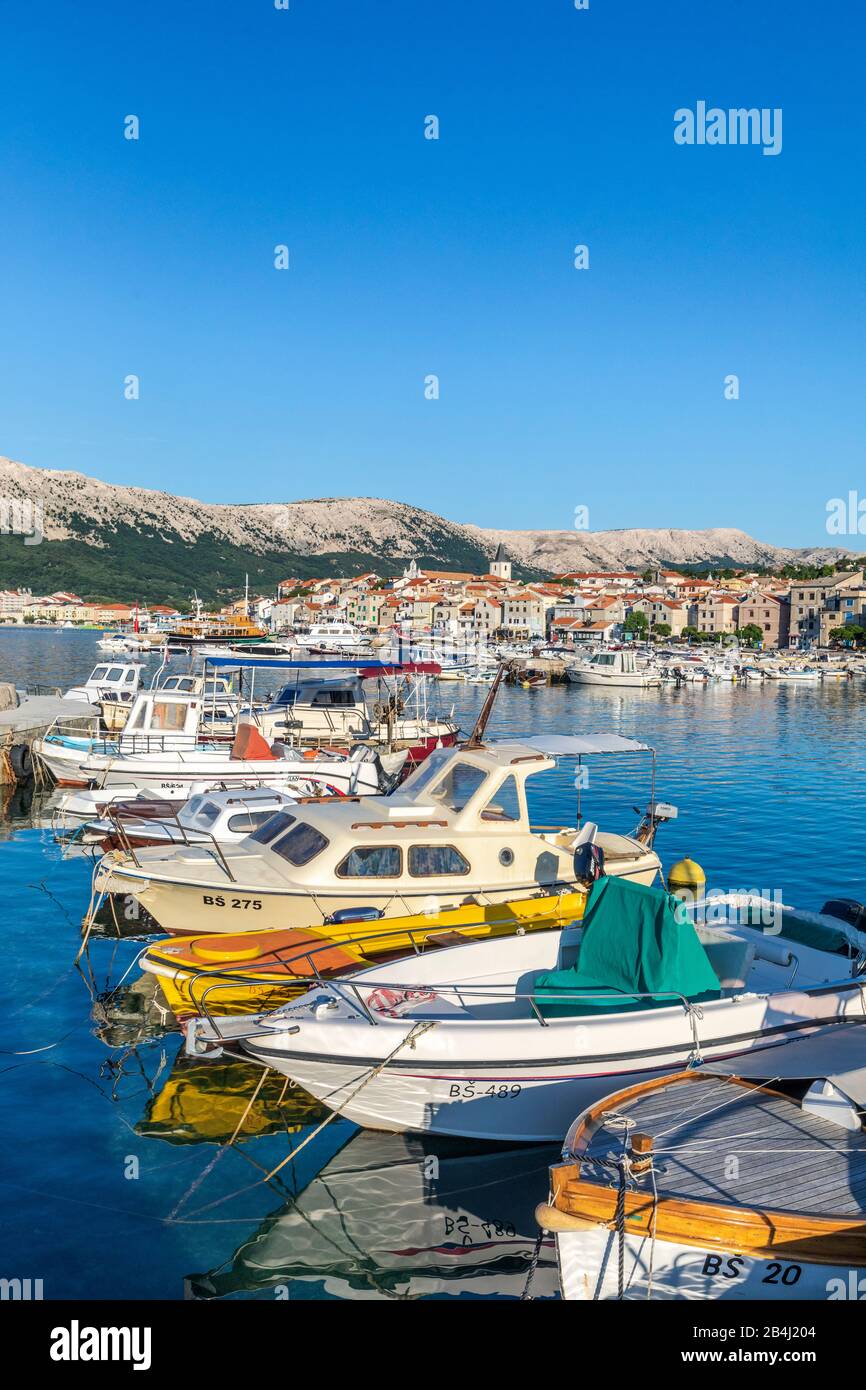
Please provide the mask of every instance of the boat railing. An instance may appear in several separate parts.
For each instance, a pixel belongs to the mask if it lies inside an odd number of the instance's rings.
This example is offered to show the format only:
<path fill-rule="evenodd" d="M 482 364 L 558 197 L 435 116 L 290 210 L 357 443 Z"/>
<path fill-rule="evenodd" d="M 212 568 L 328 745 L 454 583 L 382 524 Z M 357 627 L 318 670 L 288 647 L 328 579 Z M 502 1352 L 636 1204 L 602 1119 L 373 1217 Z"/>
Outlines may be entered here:
<path fill-rule="evenodd" d="M 177 829 L 182 842 L 186 847 L 203 849 L 214 857 L 231 882 L 236 881 L 219 842 L 212 833 L 202 828 L 185 827 L 179 818 L 179 809 L 160 817 L 160 823 L 172 822 L 172 830 Z M 136 853 L 134 843 L 123 820 L 134 820 L 138 826 L 149 824 L 146 819 L 110 805 L 106 810 L 106 817 L 113 825 L 123 852 L 131 857 L 137 868 L 143 867 Z M 188 829 L 194 829 L 195 839 L 189 840 Z"/>
<path fill-rule="evenodd" d="M 190 976 L 189 996 L 210 1022 L 215 1022 L 206 1007 L 207 996 L 213 991 L 236 988 L 238 975 L 245 976 L 244 983 L 270 985 L 278 983 L 262 964 L 262 958 L 270 956 L 286 973 L 286 984 L 291 979 L 293 965 L 306 965 L 306 971 L 296 976 L 300 984 L 309 979 L 309 987 L 325 986 L 333 982 L 332 976 L 320 970 L 317 958 L 337 950 L 358 950 L 362 957 L 368 953 L 364 949 L 368 944 L 377 946 L 376 955 L 387 956 L 390 949 L 403 951 L 407 937 L 413 954 L 419 956 L 430 950 L 456 944 L 452 941 L 444 942 L 441 937 L 456 934 L 467 937 L 465 944 L 472 944 L 473 938 L 466 934 L 487 927 L 493 932 L 500 929 L 546 930 L 543 926 L 534 925 L 537 919 L 527 919 L 513 914 L 492 919 L 482 918 L 450 928 L 437 922 L 415 927 L 400 926 L 385 932 L 371 932 L 338 939 L 324 939 L 317 944 L 300 948 L 296 946 L 274 947 L 252 962 L 228 962 L 223 966 L 234 978 L 230 980 L 213 980 L 214 968 L 200 970 Z M 551 898 L 550 916 L 555 918 L 561 895 Z M 199 996 L 194 993 L 194 986 L 200 980 L 207 981 Z"/>

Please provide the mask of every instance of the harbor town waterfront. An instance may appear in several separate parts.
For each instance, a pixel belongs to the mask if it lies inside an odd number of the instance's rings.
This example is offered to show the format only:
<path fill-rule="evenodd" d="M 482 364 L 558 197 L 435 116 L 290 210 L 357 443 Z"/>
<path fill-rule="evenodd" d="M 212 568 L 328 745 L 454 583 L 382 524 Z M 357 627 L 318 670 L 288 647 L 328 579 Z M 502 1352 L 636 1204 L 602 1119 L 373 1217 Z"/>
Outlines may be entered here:
<path fill-rule="evenodd" d="M 123 899 L 97 924 L 75 969 L 93 866 L 92 853 L 56 839 L 58 791 L 30 786 L 5 788 L 0 862 L 8 919 L 2 1048 L 10 1065 L 2 1091 L 6 1144 L 0 1182 L 16 1199 L 7 1209 L 4 1249 L 10 1265 L 38 1269 L 45 1299 L 515 1298 L 521 1296 L 536 1248 L 535 1207 L 544 1199 L 557 1145 L 497 1147 L 427 1135 L 366 1132 L 340 1116 L 320 1130 L 329 1112 L 315 1099 L 240 1056 L 190 1057 L 153 976 L 140 970 L 141 953 L 158 940 Z M 817 914 L 834 897 L 854 895 L 862 882 L 862 844 L 847 830 L 857 819 L 866 747 L 866 678 L 801 685 L 772 681 L 714 682 L 612 690 L 566 682 L 533 689 L 507 684 L 498 694 L 487 732 L 494 745 L 577 730 L 613 731 L 656 748 L 658 797 L 678 807 L 655 841 L 665 873 L 686 858 L 702 866 L 711 888 L 768 899 L 778 891 L 785 906 Z M 31 629 L 0 632 L 0 658 L 11 680 L 26 685 L 37 671 L 51 684 L 81 683 L 100 659 L 95 633 Z M 586 814 L 606 828 L 630 830 L 646 779 L 625 760 L 596 760 L 580 793 Z M 544 824 L 574 815 L 577 798 L 573 761 L 563 757 L 550 778 L 528 783 L 532 820 Z M 462 681 L 446 685 L 449 712 L 468 734 L 489 691 Z M 533 1281 L 535 1298 L 558 1297 L 554 1233 L 545 1233 Z M 308 1140 L 290 1169 L 269 1185 L 256 1181 Z M 149 675 L 160 669 L 158 654 L 144 658 Z M 143 1241 L 148 1260 L 127 1258 Z"/>
<path fill-rule="evenodd" d="M 5 909 L 0 1014 L 0 1292 L 26 1366 L 238 1381 L 270 1375 L 290 1332 L 308 1360 L 363 1315 L 356 1361 L 379 1377 L 436 1340 L 469 1378 L 495 1375 L 521 1331 L 549 1350 L 568 1316 L 591 1360 L 610 1353 L 633 1380 L 688 1364 L 850 1366 L 858 1332 L 847 1309 L 866 1298 L 866 579 L 862 284 L 863 15 L 851 6 L 772 0 L 714 15 L 684 0 L 412 5 L 211 0 L 206 12 L 170 4 L 29 7 L 3 7 L 0 437 L 0 901 Z M 425 1326 L 405 1351 L 367 1306 L 396 1303 Z"/>

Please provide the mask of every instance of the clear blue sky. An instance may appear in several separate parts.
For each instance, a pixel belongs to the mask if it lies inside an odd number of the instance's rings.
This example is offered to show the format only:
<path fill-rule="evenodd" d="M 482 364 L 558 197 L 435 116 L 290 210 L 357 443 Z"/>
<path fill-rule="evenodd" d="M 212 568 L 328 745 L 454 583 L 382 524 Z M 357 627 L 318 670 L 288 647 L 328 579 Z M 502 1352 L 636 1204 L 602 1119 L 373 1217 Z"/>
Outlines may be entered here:
<path fill-rule="evenodd" d="M 287 13 L 265 0 L 125 3 L 7 0 L 0 7 L 0 453 L 34 464 L 221 501 L 279 500 L 363 493 L 410 501 L 457 519 L 504 527 L 571 527 L 576 504 L 589 505 L 591 527 L 737 525 L 778 544 L 826 543 L 825 500 L 866 484 L 864 180 L 866 15 L 848 0 L 727 0 L 726 4 L 592 0 L 584 13 L 565 0 L 293 0 Z M 774 158 L 753 147 L 679 147 L 673 142 L 674 110 L 696 104 L 783 108 L 783 151 Z M 590 245 L 590 270 L 572 268 L 574 244 Z M 142 398 L 124 401 L 123 379 L 138 373 Z M 275 244 L 290 246 L 290 270 L 273 269 Z M 142 121 L 138 143 L 122 138 L 126 114 Z M 740 400 L 724 400 L 723 377 L 740 376 Z M 424 376 L 440 376 L 440 400 L 424 400 Z M 427 114 L 441 120 L 439 142 L 422 138 Z"/>

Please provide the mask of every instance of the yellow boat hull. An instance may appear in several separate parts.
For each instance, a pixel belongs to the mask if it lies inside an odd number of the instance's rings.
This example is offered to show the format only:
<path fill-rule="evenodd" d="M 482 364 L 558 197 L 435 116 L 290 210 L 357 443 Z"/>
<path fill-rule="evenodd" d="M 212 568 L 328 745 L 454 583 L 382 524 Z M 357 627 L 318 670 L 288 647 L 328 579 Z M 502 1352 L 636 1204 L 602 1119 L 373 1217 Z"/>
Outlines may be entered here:
<path fill-rule="evenodd" d="M 383 958 L 393 959 L 426 948 L 471 939 L 509 935 L 517 931 L 552 930 L 581 918 L 587 897 L 584 892 L 570 892 L 555 896 L 540 896 L 496 904 L 463 906 L 432 915 L 416 914 L 370 922 L 353 922 L 295 930 L 173 937 L 154 943 L 141 959 L 143 968 L 157 977 L 168 1006 L 178 1019 L 207 1014 L 220 1015 L 272 1011 L 311 987 L 318 975 L 345 974 Z"/>

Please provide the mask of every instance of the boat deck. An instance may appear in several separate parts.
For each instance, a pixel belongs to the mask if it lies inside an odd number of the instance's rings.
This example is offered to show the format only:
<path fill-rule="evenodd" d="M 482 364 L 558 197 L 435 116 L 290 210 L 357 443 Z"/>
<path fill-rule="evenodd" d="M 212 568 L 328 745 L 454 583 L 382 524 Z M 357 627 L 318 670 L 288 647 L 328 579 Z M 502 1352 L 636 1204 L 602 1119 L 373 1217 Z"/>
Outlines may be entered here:
<path fill-rule="evenodd" d="M 729 1080 L 710 1076 L 670 1083 L 622 1105 L 616 1113 L 634 1121 L 634 1128 L 653 1137 L 655 1177 L 659 1196 L 821 1216 L 862 1217 L 866 1224 L 866 1134 L 845 1129 L 803 1110 L 788 1098 Z M 598 1127 L 581 1159 L 582 1177 L 609 1185 L 616 1172 L 599 1161 L 621 1154 L 626 1131 L 612 1118 Z M 641 1178 L 640 1187 L 649 1186 L 649 1179 Z"/>

